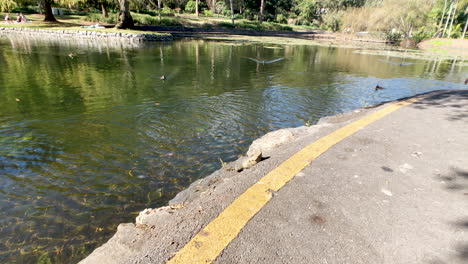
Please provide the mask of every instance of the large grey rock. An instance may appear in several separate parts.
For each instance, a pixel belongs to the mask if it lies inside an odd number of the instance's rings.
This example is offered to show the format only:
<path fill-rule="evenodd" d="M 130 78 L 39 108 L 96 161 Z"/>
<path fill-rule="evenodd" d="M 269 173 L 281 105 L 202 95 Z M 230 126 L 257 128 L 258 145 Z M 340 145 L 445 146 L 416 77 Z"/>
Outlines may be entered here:
<path fill-rule="evenodd" d="M 165 207 L 155 208 L 156 209 L 149 208 L 145 209 L 139 213 L 139 214 L 136 219 L 136 224 L 137 226 L 141 225 L 145 225 L 150 227 L 155 226 L 157 226 L 158 222 L 162 221 L 166 221 L 170 216 L 171 214 L 172 208 L 168 206 L 163 206 Z"/>
<path fill-rule="evenodd" d="M 292 141 L 295 138 L 292 132 L 288 129 L 280 129 L 282 130 L 273 131 L 254 141 L 249 148 L 247 155 L 248 157 L 253 156 L 258 152 L 262 153 L 266 153 L 279 146 Z"/>

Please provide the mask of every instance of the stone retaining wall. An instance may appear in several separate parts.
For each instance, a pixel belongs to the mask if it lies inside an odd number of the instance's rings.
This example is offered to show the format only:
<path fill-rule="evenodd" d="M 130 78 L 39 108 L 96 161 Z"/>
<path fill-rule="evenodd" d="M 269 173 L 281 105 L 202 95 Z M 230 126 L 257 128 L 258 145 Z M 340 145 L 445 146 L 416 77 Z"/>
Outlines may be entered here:
<path fill-rule="evenodd" d="M 162 35 L 150 34 L 127 33 L 113 32 L 103 32 L 88 30 L 61 30 L 39 29 L 34 28 L 14 27 L 0 27 L 0 34 L 12 34 L 33 35 L 37 35 L 55 37 L 79 38 L 98 39 L 104 39 L 127 40 L 133 42 L 161 41 L 172 41 L 173 39 L 172 35 L 168 34 L 160 34 Z"/>

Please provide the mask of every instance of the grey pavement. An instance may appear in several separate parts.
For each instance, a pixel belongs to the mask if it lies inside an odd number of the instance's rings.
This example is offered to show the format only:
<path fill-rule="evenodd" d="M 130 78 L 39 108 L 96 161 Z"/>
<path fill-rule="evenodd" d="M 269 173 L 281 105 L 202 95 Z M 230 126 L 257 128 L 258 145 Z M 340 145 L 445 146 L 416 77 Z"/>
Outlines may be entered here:
<path fill-rule="evenodd" d="M 468 263 L 468 90 L 455 90 L 432 96 L 414 104 L 402 108 L 373 123 L 337 144 L 319 157 L 274 195 L 273 199 L 247 223 L 240 233 L 216 259 L 216 263 L 434 263 Z M 116 235 L 106 244 L 95 252 L 82 263 L 163 263 L 168 259 L 247 188 L 303 147 L 344 125 L 385 106 L 385 105 L 325 119 L 317 126 L 292 129 L 277 138 L 279 145 L 263 151 L 269 158 L 240 173 L 224 169 L 196 183 L 172 201 L 173 208 L 167 207 L 154 212 L 154 217 L 141 220 L 137 226 L 131 224 L 121 225 Z"/>

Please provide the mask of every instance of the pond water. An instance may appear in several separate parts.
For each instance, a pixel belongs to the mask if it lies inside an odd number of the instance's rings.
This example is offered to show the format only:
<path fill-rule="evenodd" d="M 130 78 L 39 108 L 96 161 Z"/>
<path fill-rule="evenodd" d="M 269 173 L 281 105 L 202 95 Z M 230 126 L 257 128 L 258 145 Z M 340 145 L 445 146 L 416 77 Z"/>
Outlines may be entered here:
<path fill-rule="evenodd" d="M 119 222 L 132 222 L 139 211 L 145 208 L 161 206 L 192 182 L 220 168 L 221 161 L 232 161 L 245 152 L 252 141 L 267 132 L 281 128 L 313 124 L 321 117 L 348 111 L 380 102 L 434 90 L 463 88 L 468 68 L 451 60 L 419 60 L 387 56 L 384 51 L 371 55 L 359 49 L 316 46 L 289 46 L 221 43 L 197 41 L 178 41 L 168 44 L 155 43 L 137 47 L 99 43 L 56 42 L 0 37 L 0 263 L 45 263 L 49 260 L 56 263 L 75 263 L 112 236 Z M 250 58 L 264 61 L 285 58 L 272 63 L 259 64 Z M 373 88 L 378 84 L 386 89 L 377 91 Z M 159 80 L 163 74 L 167 80 Z"/>

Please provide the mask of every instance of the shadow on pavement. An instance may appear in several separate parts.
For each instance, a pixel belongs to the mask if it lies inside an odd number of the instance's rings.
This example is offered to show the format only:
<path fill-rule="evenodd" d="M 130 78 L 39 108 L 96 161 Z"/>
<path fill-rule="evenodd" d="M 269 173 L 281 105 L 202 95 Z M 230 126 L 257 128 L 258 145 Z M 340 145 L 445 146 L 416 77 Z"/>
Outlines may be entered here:
<path fill-rule="evenodd" d="M 431 108 L 451 108 L 446 115 L 446 120 L 451 121 L 460 121 L 468 124 L 468 90 L 453 90 L 445 93 L 435 94 L 413 104 L 410 107 L 421 110 L 427 110 Z M 468 199 L 468 171 L 457 167 L 451 167 L 449 172 L 444 175 L 438 175 L 436 180 L 444 183 L 444 189 L 448 191 L 453 192 L 460 196 L 461 199 Z M 464 263 L 468 263 L 468 243 L 465 239 L 464 243 L 459 241 L 454 244 L 455 257 L 462 261 Z M 468 232 L 468 219 L 459 219 L 450 224 L 458 232 Z M 467 159 L 468 157 L 461 157 Z"/>
<path fill-rule="evenodd" d="M 444 189 L 453 192 L 458 192 L 462 199 L 468 199 L 468 171 L 458 168 L 452 167 L 449 173 L 445 175 L 439 175 L 437 180 L 442 180 L 445 184 Z M 468 242 L 459 242 L 455 246 L 456 257 L 464 262 L 468 263 Z M 468 232 L 468 219 L 462 219 L 451 223 L 455 230 L 463 232 Z"/>
<path fill-rule="evenodd" d="M 411 107 L 422 110 L 428 109 L 430 107 L 445 108 L 449 107 L 453 109 L 449 116 L 447 116 L 447 120 L 452 121 L 463 121 L 468 123 L 468 90 L 454 90 L 448 92 L 434 95 L 412 104 Z"/>

